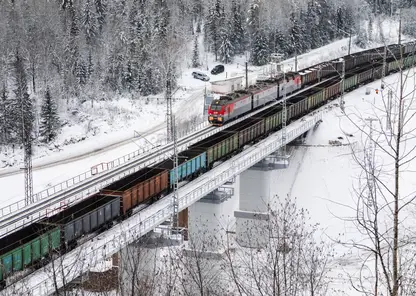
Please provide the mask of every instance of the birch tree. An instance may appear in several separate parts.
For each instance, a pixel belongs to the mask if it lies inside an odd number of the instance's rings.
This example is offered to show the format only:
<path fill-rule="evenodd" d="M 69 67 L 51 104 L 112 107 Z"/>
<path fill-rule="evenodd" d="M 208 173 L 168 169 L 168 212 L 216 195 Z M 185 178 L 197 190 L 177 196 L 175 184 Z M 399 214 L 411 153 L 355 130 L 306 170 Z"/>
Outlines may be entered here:
<path fill-rule="evenodd" d="M 414 230 L 412 226 L 414 214 L 413 204 L 416 194 L 413 186 L 407 186 L 412 180 L 412 168 L 415 164 L 416 151 L 415 134 L 415 92 L 414 88 L 415 74 L 413 69 L 405 70 L 405 67 L 414 64 L 410 59 L 405 62 L 399 60 L 398 67 L 399 73 L 397 78 L 389 78 L 384 81 L 385 89 L 371 101 L 369 110 L 363 110 L 361 114 L 355 109 L 347 111 L 347 117 L 363 136 L 362 146 L 352 150 L 353 157 L 361 171 L 358 184 L 354 185 L 355 195 L 355 215 L 349 218 L 364 238 L 349 239 L 345 244 L 356 249 L 363 263 L 361 267 L 360 276 L 356 279 L 351 276 L 351 282 L 354 288 L 366 295 L 378 295 L 383 292 L 390 296 L 409 295 L 414 295 L 414 287 L 413 278 L 416 271 Z M 402 51 L 397 58 L 404 56 Z"/>

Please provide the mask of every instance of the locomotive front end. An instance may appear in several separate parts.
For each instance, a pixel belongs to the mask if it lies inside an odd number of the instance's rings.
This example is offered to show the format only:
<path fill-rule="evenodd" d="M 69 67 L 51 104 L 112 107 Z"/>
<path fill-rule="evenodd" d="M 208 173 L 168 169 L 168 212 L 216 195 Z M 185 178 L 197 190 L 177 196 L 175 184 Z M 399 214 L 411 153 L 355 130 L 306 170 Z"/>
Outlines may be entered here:
<path fill-rule="evenodd" d="M 209 107 L 208 112 L 208 119 L 209 123 L 213 125 L 220 126 L 224 123 L 224 113 L 225 109 L 223 105 L 221 105 L 220 100 L 213 100 L 213 101 Z"/>

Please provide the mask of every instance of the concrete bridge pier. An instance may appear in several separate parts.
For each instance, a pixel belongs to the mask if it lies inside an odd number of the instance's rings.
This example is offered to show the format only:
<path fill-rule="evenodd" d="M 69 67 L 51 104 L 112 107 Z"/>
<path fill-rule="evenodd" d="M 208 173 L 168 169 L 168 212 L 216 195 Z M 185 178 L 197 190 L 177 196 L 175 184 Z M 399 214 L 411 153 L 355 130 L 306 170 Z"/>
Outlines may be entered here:
<path fill-rule="evenodd" d="M 188 209 L 188 231 L 189 239 L 188 248 L 208 253 L 222 253 L 226 249 L 227 241 L 227 232 L 234 232 L 235 218 L 232 214 L 234 210 L 238 208 L 238 199 L 240 183 L 240 177 L 238 176 L 192 205 Z"/>
<path fill-rule="evenodd" d="M 226 277 L 222 276 L 221 263 L 226 250 L 233 247 L 234 240 L 229 237 L 229 232 L 234 232 L 235 218 L 232 213 L 238 206 L 239 176 L 238 176 L 213 192 L 209 194 L 192 205 L 188 209 L 188 240 L 183 250 L 183 257 L 181 260 L 183 275 L 183 289 L 185 289 L 187 294 L 194 294 L 194 292 L 203 290 L 207 295 L 210 294 L 222 295 L 228 286 L 228 283 L 222 280 Z"/>
<path fill-rule="evenodd" d="M 236 240 L 239 245 L 243 247 L 254 248 L 263 248 L 267 246 L 269 239 L 269 203 L 274 194 L 270 190 L 272 181 L 272 170 L 285 169 L 288 165 L 288 160 L 286 157 L 282 158 L 277 156 L 273 156 L 256 164 L 244 172 L 240 176 L 240 190 L 239 209 L 234 212 L 236 220 Z"/>
<path fill-rule="evenodd" d="M 164 275 L 170 272 L 169 269 L 174 269 L 171 261 L 165 256 L 169 251 L 170 248 L 182 244 L 182 241 L 169 237 L 170 230 L 167 228 L 158 228 L 147 234 L 134 243 L 127 246 L 119 251 L 119 270 L 120 288 L 123 295 L 136 295 L 143 291 L 156 294 L 164 291 L 165 286 L 162 287 L 163 283 Z"/>

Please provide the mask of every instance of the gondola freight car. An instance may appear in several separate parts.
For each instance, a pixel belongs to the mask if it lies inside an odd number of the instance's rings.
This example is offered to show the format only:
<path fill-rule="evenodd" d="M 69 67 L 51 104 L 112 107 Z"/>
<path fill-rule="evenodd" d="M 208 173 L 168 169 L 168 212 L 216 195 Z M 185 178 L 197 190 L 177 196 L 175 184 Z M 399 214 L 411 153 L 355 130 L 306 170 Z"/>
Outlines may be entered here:
<path fill-rule="evenodd" d="M 52 251 L 60 249 L 60 228 L 55 226 L 41 226 L 35 223 L 28 226 L 15 232 L 10 235 L 0 239 L 0 288 L 4 287 L 6 283 L 6 279 L 15 272 L 21 271 L 26 268 L 37 264 L 49 256 Z"/>
<path fill-rule="evenodd" d="M 37 225 L 43 225 L 46 227 L 50 225 L 61 228 L 61 247 L 65 250 L 72 250 L 77 244 L 77 239 L 84 235 L 100 229 L 109 228 L 112 224 L 120 215 L 120 198 L 111 196 L 97 194 L 78 203 L 51 217 L 41 220 Z"/>
<path fill-rule="evenodd" d="M 169 170 L 158 168 L 149 168 L 147 167 L 113 183 L 101 190 L 102 195 L 115 196 L 120 199 L 120 213 L 124 216 L 131 216 L 133 208 L 142 203 L 156 197 L 159 197 L 161 193 L 166 192 L 168 188 L 168 178 Z"/>
<path fill-rule="evenodd" d="M 164 191 L 171 192 L 172 188 L 168 184 L 175 180 L 175 168 L 171 164 L 160 170 L 154 168 L 147 168 L 135 177 L 130 176 L 105 188 L 110 195 L 97 194 L 53 216 L 30 225 L 1 239 L 0 240 L 0 285 L 5 285 L 5 279 L 15 272 L 33 266 L 45 259 L 55 250 L 66 251 L 74 246 L 78 238 L 95 230 L 109 227 L 115 219 L 124 218 L 126 214 L 140 202 L 139 195 L 130 189 L 138 184 L 147 184 L 147 189 L 143 188 L 143 199 L 160 196 Z M 257 141 L 267 134 L 280 128 L 282 121 L 282 113 L 281 106 L 274 106 L 247 120 L 214 135 L 191 146 L 181 154 L 179 179 L 196 177 L 201 171 L 210 169 L 216 161 L 226 159 L 242 149 L 244 145 Z M 322 90 L 314 91 L 305 95 L 292 98 L 288 101 L 288 122 L 296 119 L 322 105 L 340 94 L 341 84 L 339 81 L 326 86 Z M 373 80 L 379 78 L 383 69 L 378 61 L 373 66 L 372 72 L 367 69 L 349 72 L 345 81 L 345 91 L 357 87 L 359 83 Z M 404 45 L 401 49 L 397 46 L 389 47 L 389 56 L 385 70 L 386 75 L 397 70 L 400 64 L 396 62 L 390 51 L 397 55 L 400 51 L 404 54 L 403 65 L 407 67 L 414 66 L 415 60 L 414 56 L 405 56 L 414 52 L 414 43 Z M 371 59 L 375 59 L 382 48 L 374 49 Z M 303 70 L 306 75 L 300 75 L 304 81 L 306 76 L 311 74 Z M 351 65 L 358 67 L 360 62 L 356 60 Z M 316 73 L 310 75 L 312 79 L 316 79 Z M 371 58 L 364 58 L 361 63 L 369 60 Z M 152 171 L 154 175 L 142 173 Z"/>

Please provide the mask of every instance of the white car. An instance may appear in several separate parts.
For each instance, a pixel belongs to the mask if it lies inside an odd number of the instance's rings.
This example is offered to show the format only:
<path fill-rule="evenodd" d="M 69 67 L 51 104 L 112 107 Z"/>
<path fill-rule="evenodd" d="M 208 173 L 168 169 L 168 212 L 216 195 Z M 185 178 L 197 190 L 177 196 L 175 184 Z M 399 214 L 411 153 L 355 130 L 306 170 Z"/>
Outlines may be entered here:
<path fill-rule="evenodd" d="M 208 81 L 210 80 L 209 76 L 203 73 L 199 72 L 195 72 L 197 71 L 193 72 L 192 73 L 193 78 L 198 79 L 204 81 Z"/>

